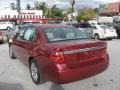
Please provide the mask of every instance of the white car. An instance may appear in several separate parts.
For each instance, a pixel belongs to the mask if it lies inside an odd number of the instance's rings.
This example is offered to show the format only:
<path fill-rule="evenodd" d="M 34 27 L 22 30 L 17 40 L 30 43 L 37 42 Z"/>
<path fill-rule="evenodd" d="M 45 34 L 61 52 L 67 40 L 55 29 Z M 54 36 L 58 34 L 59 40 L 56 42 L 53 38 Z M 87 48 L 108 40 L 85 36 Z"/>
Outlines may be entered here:
<path fill-rule="evenodd" d="M 17 26 L 12 26 L 14 27 L 8 30 L 7 31 L 6 37 L 9 39 L 14 37 L 14 36 L 19 30 L 20 26 L 16 25 Z"/>
<path fill-rule="evenodd" d="M 110 39 L 117 38 L 117 34 L 115 29 L 112 27 L 111 27 L 104 25 L 96 25 L 92 26 L 93 28 L 93 36 L 92 37 L 97 40 L 102 39 Z"/>
<path fill-rule="evenodd" d="M 7 29 L 7 30 L 13 27 L 14 25 L 14 23 L 9 21 L 0 21 L 0 29 Z"/>

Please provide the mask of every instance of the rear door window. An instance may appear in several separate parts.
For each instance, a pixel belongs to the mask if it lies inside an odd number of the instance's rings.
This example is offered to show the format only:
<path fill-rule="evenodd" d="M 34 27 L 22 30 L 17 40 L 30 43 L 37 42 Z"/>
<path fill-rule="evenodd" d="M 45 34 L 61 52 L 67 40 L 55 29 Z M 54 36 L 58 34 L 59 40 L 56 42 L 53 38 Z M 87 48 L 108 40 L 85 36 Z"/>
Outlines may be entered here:
<path fill-rule="evenodd" d="M 28 27 L 24 35 L 23 39 L 29 41 L 34 41 L 36 37 L 36 31 L 34 27 Z"/>
<path fill-rule="evenodd" d="M 18 40 L 22 40 L 23 38 L 24 32 L 25 34 L 26 27 L 21 27 L 17 34 L 16 35 L 16 39 Z"/>

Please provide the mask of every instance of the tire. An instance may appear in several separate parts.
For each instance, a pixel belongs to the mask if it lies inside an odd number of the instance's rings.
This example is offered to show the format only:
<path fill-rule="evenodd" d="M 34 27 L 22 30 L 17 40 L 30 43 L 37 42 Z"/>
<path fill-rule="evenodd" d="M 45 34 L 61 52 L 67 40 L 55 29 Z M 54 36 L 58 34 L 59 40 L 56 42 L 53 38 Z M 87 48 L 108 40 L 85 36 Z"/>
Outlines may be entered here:
<path fill-rule="evenodd" d="M 3 44 L 3 41 L 0 41 L 0 44 Z"/>
<path fill-rule="evenodd" d="M 0 39 L 0 44 L 3 44 L 4 42 L 3 36 L 1 36 Z"/>
<path fill-rule="evenodd" d="M 108 38 L 107 40 L 112 40 L 112 38 Z"/>
<path fill-rule="evenodd" d="M 6 34 L 7 42 L 9 41 L 9 36 L 7 35 Z"/>
<path fill-rule="evenodd" d="M 95 34 L 94 39 L 96 40 L 100 40 L 100 38 L 98 34 Z"/>
<path fill-rule="evenodd" d="M 9 54 L 11 59 L 16 59 L 15 55 L 13 53 L 11 46 L 9 46 Z"/>
<path fill-rule="evenodd" d="M 3 42 L 7 42 L 8 40 L 7 36 L 3 36 Z"/>
<path fill-rule="evenodd" d="M 9 30 L 12 28 L 10 27 L 5 28 L 8 30 Z"/>
<path fill-rule="evenodd" d="M 41 71 L 40 73 L 40 69 L 39 69 L 37 64 L 35 60 L 33 59 L 32 59 L 29 64 L 29 66 L 31 77 L 33 81 L 36 85 L 45 83 L 46 81 L 45 79 L 44 81 Z"/>

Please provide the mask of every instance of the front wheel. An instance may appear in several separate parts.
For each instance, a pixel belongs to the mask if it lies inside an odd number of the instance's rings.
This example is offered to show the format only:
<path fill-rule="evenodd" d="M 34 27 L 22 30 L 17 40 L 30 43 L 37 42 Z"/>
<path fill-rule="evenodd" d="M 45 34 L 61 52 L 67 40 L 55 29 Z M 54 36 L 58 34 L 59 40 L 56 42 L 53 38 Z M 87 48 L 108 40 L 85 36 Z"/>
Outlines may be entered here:
<path fill-rule="evenodd" d="M 94 39 L 96 40 L 100 40 L 100 38 L 98 34 L 95 34 Z"/>
<path fill-rule="evenodd" d="M 9 30 L 12 28 L 10 27 L 5 28 L 8 30 Z"/>
<path fill-rule="evenodd" d="M 35 60 L 33 59 L 32 59 L 29 64 L 29 66 L 31 77 L 33 81 L 36 85 L 45 83 L 46 81 L 43 76 L 41 70 L 39 69 L 37 64 Z"/>
<path fill-rule="evenodd" d="M 0 44 L 3 44 L 4 42 L 3 36 L 0 36 Z"/>
<path fill-rule="evenodd" d="M 112 40 L 112 38 L 108 38 L 107 40 Z"/>
<path fill-rule="evenodd" d="M 13 53 L 11 46 L 9 46 L 9 54 L 11 59 L 16 59 L 15 55 Z"/>

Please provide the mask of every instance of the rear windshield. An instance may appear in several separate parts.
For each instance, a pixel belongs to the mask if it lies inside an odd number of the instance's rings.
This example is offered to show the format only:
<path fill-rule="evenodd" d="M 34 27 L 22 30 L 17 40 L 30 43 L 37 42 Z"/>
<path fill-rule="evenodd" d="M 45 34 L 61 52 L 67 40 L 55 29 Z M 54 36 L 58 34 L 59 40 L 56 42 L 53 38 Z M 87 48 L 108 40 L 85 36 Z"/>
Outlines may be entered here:
<path fill-rule="evenodd" d="M 64 27 L 60 28 L 45 28 L 44 31 L 46 38 L 47 36 L 48 41 L 61 41 L 72 40 L 83 39 L 87 39 L 88 37 L 83 33 L 79 30 L 73 27 Z"/>
<path fill-rule="evenodd" d="M 104 29 L 114 29 L 111 25 L 111 27 L 103 25 L 100 26 Z"/>

